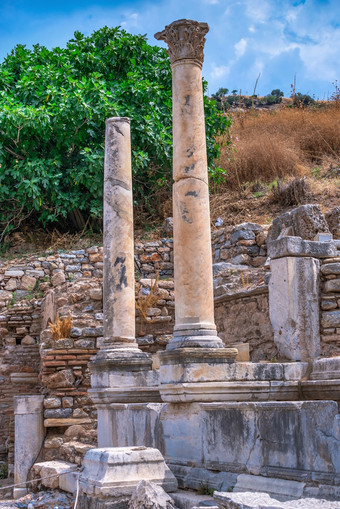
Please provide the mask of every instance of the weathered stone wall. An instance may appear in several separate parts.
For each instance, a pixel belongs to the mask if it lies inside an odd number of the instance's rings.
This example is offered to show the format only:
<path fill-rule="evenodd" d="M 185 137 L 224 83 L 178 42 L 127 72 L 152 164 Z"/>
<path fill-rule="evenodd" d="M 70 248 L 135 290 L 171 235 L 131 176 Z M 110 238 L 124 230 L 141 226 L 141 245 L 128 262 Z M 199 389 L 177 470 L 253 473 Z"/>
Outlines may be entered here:
<path fill-rule="evenodd" d="M 259 267 L 265 264 L 267 257 L 267 251 L 266 240 L 268 227 L 252 223 L 243 223 L 236 226 L 229 226 L 212 232 L 212 239 L 213 257 L 214 263 L 222 261 L 237 264 L 249 265 L 255 267 Z"/>
<path fill-rule="evenodd" d="M 321 280 L 320 291 L 321 289 L 320 304 L 321 308 L 320 312 L 321 342 L 322 356 L 331 356 L 340 355 L 340 256 L 335 258 L 323 260 L 321 267 Z"/>
<path fill-rule="evenodd" d="M 222 295 L 215 298 L 215 321 L 219 335 L 223 340 L 227 346 L 234 343 L 249 343 L 250 358 L 253 361 L 265 360 L 270 361 L 276 358 L 277 354 L 277 349 L 274 343 L 273 337 L 273 333 L 269 317 L 268 294 L 268 287 L 264 284 L 263 286 L 248 290 L 240 291 L 236 293 Z"/>

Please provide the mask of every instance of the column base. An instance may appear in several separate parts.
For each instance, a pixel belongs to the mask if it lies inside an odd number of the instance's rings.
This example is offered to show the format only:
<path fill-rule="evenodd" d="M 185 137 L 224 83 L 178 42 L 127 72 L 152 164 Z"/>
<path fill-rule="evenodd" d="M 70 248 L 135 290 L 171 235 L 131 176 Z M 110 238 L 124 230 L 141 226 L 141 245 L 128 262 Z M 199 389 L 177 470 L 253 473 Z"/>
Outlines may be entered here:
<path fill-rule="evenodd" d="M 202 401 L 201 391 L 196 389 L 201 386 L 206 386 L 208 382 L 212 383 L 212 391 L 210 397 L 213 398 L 213 389 L 218 381 L 226 378 L 226 366 L 234 362 L 238 352 L 236 348 L 189 348 L 180 348 L 162 352 L 160 355 L 161 364 L 160 369 L 160 393 L 162 400 L 167 402 L 176 401 Z M 187 397 L 183 398 L 182 394 L 190 392 L 189 400 Z M 194 391 L 189 390 L 191 386 L 195 387 Z"/>
<path fill-rule="evenodd" d="M 95 358 L 89 365 L 91 372 L 91 388 L 88 392 L 96 406 L 108 406 L 112 403 L 153 402 L 161 402 L 158 388 L 159 380 L 158 372 L 152 369 L 152 359 L 150 355 L 136 348 L 116 348 L 112 347 L 101 349 Z"/>
<path fill-rule="evenodd" d="M 170 350 L 188 348 L 204 348 L 223 349 L 225 346 L 223 342 L 217 335 L 216 329 L 183 329 L 181 330 L 175 330 L 173 337 L 166 347 L 166 350 Z"/>

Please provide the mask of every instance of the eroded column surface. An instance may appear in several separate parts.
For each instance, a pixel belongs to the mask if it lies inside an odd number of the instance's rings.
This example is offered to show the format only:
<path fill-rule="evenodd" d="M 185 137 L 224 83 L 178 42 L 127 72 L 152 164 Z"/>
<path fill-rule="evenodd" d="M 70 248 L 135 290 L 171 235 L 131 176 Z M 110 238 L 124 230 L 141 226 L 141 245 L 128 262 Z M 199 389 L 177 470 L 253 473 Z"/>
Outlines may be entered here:
<path fill-rule="evenodd" d="M 167 349 L 190 347 L 223 347 L 223 342 L 217 337 L 214 315 L 212 264 L 210 222 L 208 177 L 201 69 L 203 61 L 203 51 L 205 36 L 209 29 L 208 24 L 187 20 L 179 20 L 166 27 L 163 31 L 155 34 L 156 39 L 163 40 L 168 44 L 172 70 L 173 98 L 173 166 L 174 266 L 175 288 L 176 295 L 174 336 Z"/>
<path fill-rule="evenodd" d="M 105 345 L 117 347 L 121 346 L 137 348 L 135 337 L 135 300 L 134 267 L 133 211 L 131 164 L 130 122 L 128 118 L 109 118 L 106 123 L 104 182 L 104 223 L 103 266 L 104 275 L 103 284 L 103 317 L 104 337 Z"/>
<path fill-rule="evenodd" d="M 112 445 L 112 435 L 110 426 L 111 418 L 110 404 L 119 402 L 159 401 L 157 382 L 151 369 L 152 361 L 151 356 L 139 350 L 135 337 L 135 300 L 134 267 L 133 211 L 132 188 L 130 123 L 128 118 L 110 118 L 106 122 L 104 182 L 104 226 L 103 307 L 104 337 L 102 346 L 91 364 L 91 388 L 89 393 L 98 410 L 98 441 L 100 446 L 108 447 Z"/>

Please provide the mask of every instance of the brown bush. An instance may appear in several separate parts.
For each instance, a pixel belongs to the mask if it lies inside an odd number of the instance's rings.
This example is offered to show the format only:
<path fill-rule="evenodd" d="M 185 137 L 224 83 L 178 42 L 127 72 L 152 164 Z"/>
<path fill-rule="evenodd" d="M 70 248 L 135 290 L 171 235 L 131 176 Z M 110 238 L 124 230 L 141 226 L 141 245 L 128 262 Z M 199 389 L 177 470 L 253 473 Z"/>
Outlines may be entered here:
<path fill-rule="evenodd" d="M 290 206 L 299 205 L 307 202 L 310 197 L 310 190 L 305 178 L 296 178 L 290 182 L 286 184 L 279 181 L 272 187 L 271 194 L 271 199 L 272 203 L 276 203 L 283 206 Z"/>
<path fill-rule="evenodd" d="M 246 182 L 262 181 L 267 183 L 276 179 L 281 179 L 291 176 L 300 177 L 307 174 L 310 167 L 316 164 L 321 165 L 325 159 L 332 160 L 338 164 L 340 159 L 340 108 L 328 106 L 320 108 L 285 108 L 273 111 L 250 111 L 234 114 L 234 125 L 233 129 L 234 151 L 222 153 L 221 157 L 218 163 L 228 174 L 224 185 L 228 188 L 239 188 Z"/>

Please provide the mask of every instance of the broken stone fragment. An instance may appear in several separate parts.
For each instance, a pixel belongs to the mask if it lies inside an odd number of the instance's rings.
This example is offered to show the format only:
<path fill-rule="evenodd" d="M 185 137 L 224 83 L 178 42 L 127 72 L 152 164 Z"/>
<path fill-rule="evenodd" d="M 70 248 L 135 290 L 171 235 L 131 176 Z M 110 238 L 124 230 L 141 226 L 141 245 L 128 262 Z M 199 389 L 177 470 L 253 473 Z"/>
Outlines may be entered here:
<path fill-rule="evenodd" d="M 150 481 L 143 480 L 140 481 L 132 495 L 128 505 L 129 509 L 175 509 L 174 500 L 166 493 L 162 487 Z"/>

